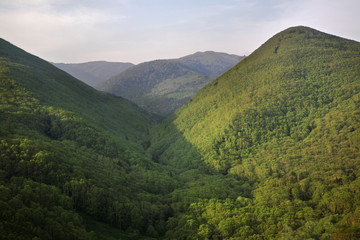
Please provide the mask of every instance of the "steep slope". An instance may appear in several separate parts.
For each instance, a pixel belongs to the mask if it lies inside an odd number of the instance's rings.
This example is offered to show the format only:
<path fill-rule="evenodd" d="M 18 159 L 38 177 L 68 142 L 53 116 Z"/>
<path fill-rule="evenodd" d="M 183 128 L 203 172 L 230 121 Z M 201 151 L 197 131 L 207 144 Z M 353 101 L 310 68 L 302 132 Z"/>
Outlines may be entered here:
<path fill-rule="evenodd" d="M 187 222 L 180 222 L 173 234 L 174 238 L 180 239 L 186 235 L 201 239 L 356 239 L 360 237 L 360 150 L 360 43 L 330 35 L 305 27 L 295 27 L 286 30 L 274 36 L 249 56 L 229 71 L 205 87 L 174 114 L 152 130 L 152 145 L 149 150 L 156 161 L 175 166 L 184 166 L 190 162 L 205 163 L 217 171 L 247 179 L 255 183 L 250 197 L 239 196 L 237 200 L 206 199 L 190 205 L 186 216 Z M 197 158 L 189 159 L 193 152 L 200 154 Z"/>
<path fill-rule="evenodd" d="M 55 66 L 87 84 L 93 87 L 110 78 L 111 77 L 116 75 L 135 65 L 131 63 L 114 62 L 98 61 L 92 61 L 94 62 L 78 63 L 53 63 Z"/>
<path fill-rule="evenodd" d="M 133 136 L 138 139 L 142 138 L 144 129 L 149 127 L 148 116 L 138 107 L 127 100 L 101 93 L 95 90 L 53 66 L 36 57 L 29 57 L 29 54 L 20 49 L 14 47 L 2 39 L 1 46 L 2 65 L 6 71 L 6 76 L 11 76 L 11 80 L 14 80 L 18 85 L 33 93 L 42 104 L 55 107 L 74 112 L 83 118 L 95 125 L 105 129 L 111 134 L 124 138 Z"/>
<path fill-rule="evenodd" d="M 147 131 L 154 123 L 151 118 L 134 104 L 124 99 L 99 92 L 43 60 L 29 54 L 5 41 L 0 38 L 0 198 L 0 223 L 1 239 L 129 239 L 140 238 L 139 233 L 146 233 L 147 227 L 165 219 L 167 214 L 162 209 L 152 215 L 157 220 L 141 215 L 150 208 L 165 208 L 164 201 L 151 201 L 145 195 L 155 198 L 154 189 L 158 185 L 152 183 L 150 189 L 143 177 L 150 174 L 164 180 L 163 186 L 170 189 L 174 182 L 164 172 L 163 168 L 151 162 L 143 153 L 143 144 Z M 140 206 L 140 201 L 149 207 Z M 150 234 L 154 233 L 156 228 L 152 228 Z M 98 220 L 109 225 L 102 224 Z M 106 231 L 101 230 L 106 227 Z"/>
<path fill-rule="evenodd" d="M 148 132 L 153 123 L 150 116 L 126 100 L 98 92 L 44 61 L 0 39 L 0 225 L 1 239 L 140 239 L 144 236 L 163 239 L 360 239 L 360 150 L 360 44 L 304 27 L 294 27 L 277 34 L 239 64 L 201 90 L 186 104 L 162 123 Z"/>
<path fill-rule="evenodd" d="M 45 61 L 22 50 L 1 39 L 0 44 L 0 230 L 0 239 L 149 239 L 170 237 L 177 223 L 177 216 L 181 216 L 190 204 L 204 198 L 215 198 L 219 199 L 234 198 L 241 192 L 246 197 L 247 185 L 241 180 L 215 173 L 210 175 L 205 165 L 189 163 L 185 168 L 176 168 L 158 163 L 145 151 L 151 144 L 148 138 L 149 129 L 154 123 L 152 116 L 146 113 L 134 104 L 122 98 L 99 92 Z"/>
<path fill-rule="evenodd" d="M 158 60 L 140 64 L 125 71 L 96 86 L 96 88 L 128 99 L 133 101 L 146 110 L 164 117 L 168 116 L 190 99 L 197 91 L 236 64 L 243 57 L 221 53 L 210 52 L 200 53 L 201 52 L 178 59 L 166 60 Z"/>

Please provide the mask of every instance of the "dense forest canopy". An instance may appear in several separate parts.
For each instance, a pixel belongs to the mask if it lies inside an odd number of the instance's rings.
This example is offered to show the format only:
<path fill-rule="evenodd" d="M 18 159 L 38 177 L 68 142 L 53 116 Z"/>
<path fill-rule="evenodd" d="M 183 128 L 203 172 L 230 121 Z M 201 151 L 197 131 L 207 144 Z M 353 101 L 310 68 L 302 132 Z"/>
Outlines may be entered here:
<path fill-rule="evenodd" d="M 359 239 L 360 233 L 360 43 L 323 33 L 307 27 L 293 27 L 277 34 L 233 68 L 206 86 L 174 114 L 155 126 L 155 118 L 127 100 L 96 91 L 46 62 L 29 54 L 5 41 L 0 39 L 0 225 L 1 239 Z"/>
<path fill-rule="evenodd" d="M 228 199 L 224 201 L 217 199 L 204 199 L 191 205 L 187 213 L 187 222 L 177 226 L 177 233 L 181 235 L 191 222 L 192 228 L 189 232 L 194 238 L 205 239 L 234 238 L 265 239 L 328 239 L 332 236 L 337 239 L 349 239 L 359 237 L 359 193 L 360 135 L 359 131 L 360 111 L 360 43 L 329 35 L 306 27 L 298 27 L 288 29 L 274 36 L 248 57 L 222 76 L 205 87 L 173 115 L 151 130 L 152 144 L 150 149 L 156 157 L 157 161 L 174 166 L 188 166 L 189 156 L 198 155 L 197 163 L 204 164 L 222 174 L 234 176 L 249 183 L 248 196 L 239 194 L 240 199 Z"/>

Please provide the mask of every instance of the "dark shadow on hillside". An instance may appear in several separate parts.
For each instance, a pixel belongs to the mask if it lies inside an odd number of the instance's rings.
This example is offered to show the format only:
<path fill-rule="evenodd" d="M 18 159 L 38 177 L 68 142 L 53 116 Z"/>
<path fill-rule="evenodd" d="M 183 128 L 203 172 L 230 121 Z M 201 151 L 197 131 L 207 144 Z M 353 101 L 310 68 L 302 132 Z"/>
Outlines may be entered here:
<path fill-rule="evenodd" d="M 172 173 L 172 176 L 177 179 L 179 184 L 178 188 L 173 191 L 171 195 L 172 202 L 171 203 L 174 212 L 183 211 L 191 203 L 196 202 L 200 199 L 224 199 L 228 198 L 235 199 L 240 196 L 245 197 L 251 197 L 252 185 L 251 181 L 244 177 L 236 176 L 219 172 L 204 163 L 203 157 L 196 147 L 186 140 L 184 136 L 176 127 L 173 123 L 170 123 L 171 117 L 154 127 L 151 131 L 151 146 L 146 150 L 151 156 L 153 161 L 167 166 Z"/>

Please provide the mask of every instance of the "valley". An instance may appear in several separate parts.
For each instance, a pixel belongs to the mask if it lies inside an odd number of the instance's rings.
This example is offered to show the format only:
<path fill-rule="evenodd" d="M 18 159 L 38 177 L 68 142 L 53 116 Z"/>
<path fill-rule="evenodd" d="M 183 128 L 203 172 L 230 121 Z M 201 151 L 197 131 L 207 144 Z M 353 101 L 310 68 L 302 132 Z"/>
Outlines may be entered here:
<path fill-rule="evenodd" d="M 246 58 L 224 55 L 234 67 L 216 65 L 212 61 L 213 52 L 199 53 L 175 60 L 159 60 L 132 66 L 97 87 L 103 91 L 98 91 L 36 56 L 32 55 L 0 38 L 0 157 L 0 239 L 358 239 L 360 235 L 360 43 L 318 31 L 312 28 L 299 26 L 290 28 L 276 34 Z M 209 63 L 204 65 L 204 53 Z M 159 122 L 159 115 L 165 119 Z"/>

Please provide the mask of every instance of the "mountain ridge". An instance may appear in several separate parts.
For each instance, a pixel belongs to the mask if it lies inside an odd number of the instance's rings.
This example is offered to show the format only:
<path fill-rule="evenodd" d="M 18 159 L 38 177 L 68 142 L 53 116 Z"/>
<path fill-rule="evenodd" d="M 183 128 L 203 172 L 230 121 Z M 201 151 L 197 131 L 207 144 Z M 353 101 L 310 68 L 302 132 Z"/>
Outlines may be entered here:
<path fill-rule="evenodd" d="M 198 52 L 178 59 L 158 60 L 143 63 L 136 65 L 100 84 L 96 86 L 97 89 L 124 97 L 135 102 L 146 110 L 164 117 L 168 116 L 187 101 L 202 87 L 227 70 L 243 58 L 239 56 L 209 51 L 207 52 Z"/>

